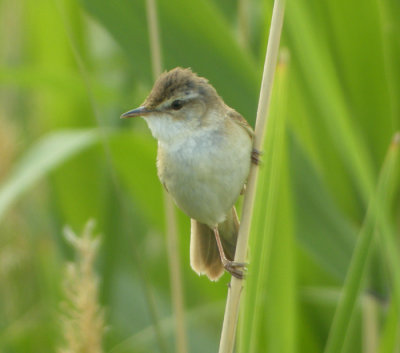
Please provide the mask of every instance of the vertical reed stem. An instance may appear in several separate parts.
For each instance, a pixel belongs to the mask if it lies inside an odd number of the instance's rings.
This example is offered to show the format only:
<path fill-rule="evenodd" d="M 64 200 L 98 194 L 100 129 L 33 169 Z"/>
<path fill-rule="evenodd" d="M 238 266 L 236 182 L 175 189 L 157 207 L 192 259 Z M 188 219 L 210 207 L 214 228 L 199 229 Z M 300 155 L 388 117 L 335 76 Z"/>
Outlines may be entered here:
<path fill-rule="evenodd" d="M 363 325 L 362 328 L 363 330 L 362 339 L 363 353 L 373 353 L 377 352 L 378 342 L 378 331 L 379 333 L 378 324 L 378 315 L 379 311 L 378 304 L 373 296 L 367 294 L 362 297 L 362 314 L 363 316 L 362 321 Z"/>
<path fill-rule="evenodd" d="M 161 48 L 158 23 L 157 10 L 155 0 L 146 0 L 147 17 L 149 34 L 149 41 L 151 54 L 152 68 L 152 72 L 154 80 L 161 74 L 162 70 L 162 65 Z"/>
<path fill-rule="evenodd" d="M 248 46 L 249 32 L 249 24 L 248 17 L 249 1 L 247 0 L 239 0 L 238 3 L 238 36 L 239 42 L 242 46 L 243 48 L 247 48 Z"/>
<path fill-rule="evenodd" d="M 273 84 L 274 74 L 277 62 L 278 53 L 284 13 L 285 0 L 275 0 L 273 11 L 269 38 L 264 67 L 256 122 L 254 142 L 254 148 L 260 150 L 267 122 L 267 117 Z M 220 342 L 219 353 L 233 353 L 240 300 L 242 289 L 242 280 L 232 277 L 231 284 L 228 294 L 223 325 Z M 235 261 L 240 262 L 245 262 L 246 258 L 249 233 L 255 197 L 255 187 L 257 182 L 258 172 L 256 165 L 252 165 L 248 180 L 246 193 L 244 197 L 243 209 L 241 223 L 239 231 Z"/>
<path fill-rule="evenodd" d="M 171 294 L 175 319 L 176 353 L 187 353 L 187 342 L 185 328 L 183 300 L 183 291 L 180 267 L 178 246 L 176 217 L 174 205 L 171 198 L 168 193 L 164 191 L 164 201 L 166 224 L 167 252 L 170 271 L 170 278 Z M 162 66 L 161 49 L 157 15 L 157 10 L 155 0 L 147 0 L 146 3 L 150 45 L 151 53 L 153 78 L 155 79 L 162 73 Z"/>

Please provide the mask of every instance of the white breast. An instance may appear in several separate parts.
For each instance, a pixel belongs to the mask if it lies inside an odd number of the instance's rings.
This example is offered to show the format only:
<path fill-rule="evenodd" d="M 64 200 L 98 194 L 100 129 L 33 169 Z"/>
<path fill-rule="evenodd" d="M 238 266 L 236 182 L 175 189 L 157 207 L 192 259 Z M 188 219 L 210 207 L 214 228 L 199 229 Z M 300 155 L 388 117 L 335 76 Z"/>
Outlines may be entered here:
<path fill-rule="evenodd" d="M 177 204 L 188 216 L 212 227 L 224 220 L 227 213 L 236 201 L 248 175 L 251 161 L 251 139 L 244 129 L 230 121 L 229 130 L 229 139 L 226 133 L 226 125 L 199 128 L 194 131 L 188 131 L 186 135 L 177 135 L 175 139 L 171 139 L 167 142 L 159 138 L 159 158 L 163 158 L 162 162 L 158 162 L 160 179 L 165 185 Z M 175 132 L 182 132 L 178 126 Z"/>

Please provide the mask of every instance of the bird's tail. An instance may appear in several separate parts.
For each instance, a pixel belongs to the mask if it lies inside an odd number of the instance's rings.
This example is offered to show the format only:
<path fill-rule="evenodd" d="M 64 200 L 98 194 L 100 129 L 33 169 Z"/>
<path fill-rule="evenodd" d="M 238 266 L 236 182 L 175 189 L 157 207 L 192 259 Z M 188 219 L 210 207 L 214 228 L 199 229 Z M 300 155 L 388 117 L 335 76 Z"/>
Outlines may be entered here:
<path fill-rule="evenodd" d="M 224 268 L 222 263 L 220 257 L 213 229 L 206 225 L 191 219 L 191 233 L 190 254 L 191 266 L 193 270 L 199 274 L 206 274 L 210 280 L 215 281 L 219 279 L 224 272 Z M 228 260 L 234 260 L 235 251 L 239 227 L 239 223 L 235 207 L 232 207 L 231 211 L 229 212 L 225 221 L 218 225 L 219 234 L 224 250 L 226 256 Z"/>

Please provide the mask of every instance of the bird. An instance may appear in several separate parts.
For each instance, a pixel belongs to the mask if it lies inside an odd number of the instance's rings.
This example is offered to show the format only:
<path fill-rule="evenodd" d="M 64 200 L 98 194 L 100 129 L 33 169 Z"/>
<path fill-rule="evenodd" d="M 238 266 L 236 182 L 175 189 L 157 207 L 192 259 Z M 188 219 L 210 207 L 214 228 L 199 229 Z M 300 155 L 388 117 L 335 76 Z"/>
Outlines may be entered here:
<path fill-rule="evenodd" d="M 142 105 L 121 115 L 121 118 L 143 117 L 146 122 L 154 138 L 158 140 L 157 165 L 158 176 L 162 184 L 180 209 L 191 218 L 190 245 L 190 263 L 193 270 L 200 275 L 205 274 L 212 281 L 218 280 L 226 269 L 232 276 L 243 279 L 247 264 L 234 261 L 239 225 L 235 204 L 240 194 L 244 192 L 251 164 L 259 164 L 259 152 L 253 149 L 254 131 L 242 115 L 227 105 L 207 79 L 196 74 L 189 68 L 177 67 L 161 74 L 155 82 L 149 94 Z"/>

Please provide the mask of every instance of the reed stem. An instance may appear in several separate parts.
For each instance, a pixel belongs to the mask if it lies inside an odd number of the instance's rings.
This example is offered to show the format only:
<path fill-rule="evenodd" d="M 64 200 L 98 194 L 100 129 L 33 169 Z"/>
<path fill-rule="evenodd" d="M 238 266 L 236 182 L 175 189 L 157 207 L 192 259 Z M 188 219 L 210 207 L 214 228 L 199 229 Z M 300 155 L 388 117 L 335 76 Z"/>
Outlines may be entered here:
<path fill-rule="evenodd" d="M 284 14 L 285 0 L 275 0 L 273 9 L 271 25 L 265 61 L 256 120 L 254 143 L 254 148 L 260 151 L 267 124 L 267 119 L 273 83 L 274 75 L 277 63 L 278 54 Z M 230 288 L 228 294 L 223 325 L 220 342 L 219 353 L 229 353 L 233 352 L 241 294 L 243 287 L 242 280 L 232 277 Z M 246 193 L 244 197 L 243 209 L 241 223 L 239 231 L 235 261 L 240 262 L 245 262 L 246 258 L 249 234 L 253 211 L 258 173 L 258 169 L 256 165 L 252 165 L 248 180 Z"/>
<path fill-rule="evenodd" d="M 183 289 L 178 247 L 176 216 L 174 205 L 171 198 L 168 193 L 164 191 L 164 202 L 166 225 L 167 251 L 170 273 L 170 281 L 172 302 L 175 319 L 175 327 L 176 347 L 175 351 L 178 353 L 187 353 L 187 343 L 185 326 Z M 161 48 L 158 24 L 156 3 L 155 0 L 147 0 L 146 3 L 150 45 L 151 53 L 153 78 L 155 79 L 162 73 L 162 63 Z"/>

